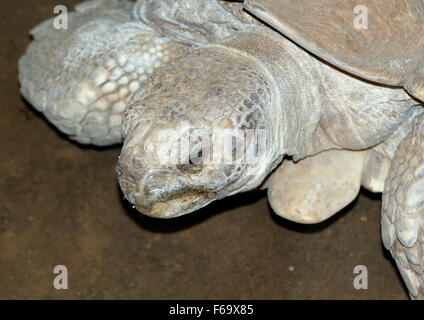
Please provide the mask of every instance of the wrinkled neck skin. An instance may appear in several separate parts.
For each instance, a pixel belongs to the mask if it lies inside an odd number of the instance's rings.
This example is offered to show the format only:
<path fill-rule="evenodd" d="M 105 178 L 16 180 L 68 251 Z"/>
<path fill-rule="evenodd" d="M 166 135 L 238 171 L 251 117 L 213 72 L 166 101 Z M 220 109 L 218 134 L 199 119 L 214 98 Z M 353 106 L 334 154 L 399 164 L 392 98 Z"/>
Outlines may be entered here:
<path fill-rule="evenodd" d="M 321 69 L 320 62 L 279 34 L 259 26 L 249 25 L 241 32 L 218 43 L 209 46 L 224 46 L 228 50 L 233 50 L 238 55 L 249 57 L 253 63 L 260 64 L 269 77 L 269 82 L 272 87 L 272 102 L 268 105 L 266 110 L 269 120 L 269 129 L 272 142 L 272 149 L 268 157 L 269 164 L 266 171 L 271 172 L 286 154 L 297 160 L 320 151 L 324 147 L 328 147 L 328 140 L 320 130 L 319 124 L 324 96 L 321 89 L 319 73 Z"/>

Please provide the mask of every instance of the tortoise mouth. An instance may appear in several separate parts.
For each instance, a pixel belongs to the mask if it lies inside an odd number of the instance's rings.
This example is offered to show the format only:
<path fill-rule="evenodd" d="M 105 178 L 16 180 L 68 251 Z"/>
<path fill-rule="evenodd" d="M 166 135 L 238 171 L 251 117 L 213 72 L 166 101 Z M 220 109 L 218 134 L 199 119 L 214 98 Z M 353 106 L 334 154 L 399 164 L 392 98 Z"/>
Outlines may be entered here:
<path fill-rule="evenodd" d="M 136 209 L 142 213 L 150 217 L 166 219 L 178 217 L 192 212 L 197 210 L 207 205 L 214 200 L 212 196 L 207 192 L 201 191 L 192 191 L 170 198 L 166 200 L 154 201 L 144 201 L 135 204 Z"/>

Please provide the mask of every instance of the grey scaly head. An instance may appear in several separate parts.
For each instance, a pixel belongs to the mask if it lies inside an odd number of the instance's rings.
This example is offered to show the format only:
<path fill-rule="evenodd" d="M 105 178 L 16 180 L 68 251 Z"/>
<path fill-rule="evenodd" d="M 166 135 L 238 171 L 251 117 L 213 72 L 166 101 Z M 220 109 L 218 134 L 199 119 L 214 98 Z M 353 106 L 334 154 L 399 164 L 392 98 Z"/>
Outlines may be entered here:
<path fill-rule="evenodd" d="M 120 158 L 118 172 L 120 184 L 126 197 L 143 213 L 158 217 L 174 217 L 194 211 L 217 199 L 258 187 L 281 158 L 276 150 L 279 146 L 278 138 L 270 127 L 272 106 L 277 107 L 272 99 L 273 80 L 268 70 L 252 59 L 256 58 L 240 55 L 239 49 L 218 45 L 207 45 L 239 33 L 244 28 L 257 26 L 242 22 L 216 1 L 166 1 L 160 2 L 144 1 L 139 3 L 142 20 L 151 27 L 159 28 L 170 37 L 183 39 L 199 47 L 182 59 L 178 59 L 152 77 L 131 100 L 126 110 L 126 116 L 123 126 L 125 142 Z M 161 166 L 163 154 L 159 152 L 157 146 L 163 146 L 159 138 L 171 130 L 176 132 L 169 146 L 176 152 L 177 157 Z M 238 137 L 231 146 L 225 143 L 223 135 Z M 197 141 L 193 141 L 200 130 L 202 137 Z M 267 148 L 258 142 L 267 143 Z M 193 160 L 199 157 L 200 149 L 201 159 Z"/>
<path fill-rule="evenodd" d="M 211 50 L 207 48 L 196 50 L 190 54 L 190 64 L 184 61 L 174 63 L 151 79 L 132 99 L 126 110 L 126 119 L 124 126 L 125 143 L 120 157 L 118 172 L 120 184 L 127 198 L 143 213 L 158 217 L 172 217 L 188 213 L 204 206 L 214 200 L 257 187 L 268 173 L 275 156 L 273 146 L 276 138 L 269 129 L 270 115 L 268 105 L 271 101 L 270 85 L 262 72 L 261 68 L 251 67 L 248 59 L 243 59 L 234 53 L 228 54 L 220 47 Z M 258 152 L 259 142 L 269 143 L 270 149 L 261 144 L 262 152 Z M 225 136 L 238 138 L 228 144 Z M 236 151 L 245 148 L 244 152 Z M 249 152 L 251 157 L 247 159 Z"/>

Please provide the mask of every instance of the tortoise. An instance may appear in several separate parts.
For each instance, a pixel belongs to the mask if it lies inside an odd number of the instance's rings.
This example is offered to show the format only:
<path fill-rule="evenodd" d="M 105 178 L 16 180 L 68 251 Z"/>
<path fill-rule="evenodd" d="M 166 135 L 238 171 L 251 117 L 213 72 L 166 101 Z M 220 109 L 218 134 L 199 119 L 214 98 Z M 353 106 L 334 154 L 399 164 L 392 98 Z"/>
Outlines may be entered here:
<path fill-rule="evenodd" d="M 424 299 L 424 142 L 424 58 L 420 53 L 424 47 L 424 3 L 419 0 L 391 1 L 267 0 L 224 1 L 212 0 L 140 0 L 133 6 L 131 18 L 133 22 L 176 49 L 175 59 L 145 77 L 140 77 L 139 87 L 125 107 L 122 128 L 123 145 L 117 168 L 119 183 L 126 199 L 145 215 L 161 218 L 177 217 L 197 210 L 216 200 L 245 191 L 267 188 L 270 205 L 279 216 L 300 223 L 318 223 L 332 216 L 353 201 L 361 187 L 383 194 L 381 226 L 383 244 L 391 251 L 412 299 Z M 358 5 L 368 13 L 368 23 L 357 25 Z M 21 66 L 23 88 L 26 74 L 31 74 L 34 65 Z M 107 0 L 95 2 L 97 8 L 112 2 Z M 97 143 L 91 138 L 87 140 L 75 138 L 82 142 Z M 126 47 L 128 57 L 135 52 Z"/>

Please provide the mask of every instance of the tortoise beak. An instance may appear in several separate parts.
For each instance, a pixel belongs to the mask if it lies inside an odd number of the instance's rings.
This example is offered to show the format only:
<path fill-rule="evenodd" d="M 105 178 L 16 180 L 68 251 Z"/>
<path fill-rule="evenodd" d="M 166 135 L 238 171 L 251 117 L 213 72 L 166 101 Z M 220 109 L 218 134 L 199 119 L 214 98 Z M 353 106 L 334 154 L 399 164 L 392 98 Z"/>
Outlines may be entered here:
<path fill-rule="evenodd" d="M 143 199 L 142 203 L 135 204 L 136 209 L 142 213 L 150 217 L 166 219 L 178 217 L 192 212 L 197 210 L 205 206 L 209 203 L 208 199 L 205 195 L 201 194 L 192 193 L 188 193 L 179 196 L 175 198 L 162 201 L 158 201 L 152 200 L 148 198 Z"/>
<path fill-rule="evenodd" d="M 209 203 L 208 192 L 203 188 L 198 188 L 188 185 L 181 176 L 171 173 L 156 172 L 148 175 L 143 181 L 142 195 L 136 202 L 135 207 L 141 212 L 147 215 L 158 218 L 171 218 L 180 216 L 192 212 Z"/>
<path fill-rule="evenodd" d="M 121 187 L 124 193 L 132 196 L 127 198 L 134 206 L 140 212 L 148 216 L 166 219 L 181 216 L 197 210 L 205 206 L 213 201 L 210 192 L 201 187 L 199 188 L 188 185 L 182 177 L 172 172 L 152 170 L 153 172 L 145 172 L 144 176 L 139 177 L 138 181 L 130 181 L 127 179 L 120 179 Z M 124 170 L 120 169 L 122 178 L 125 174 Z"/>

